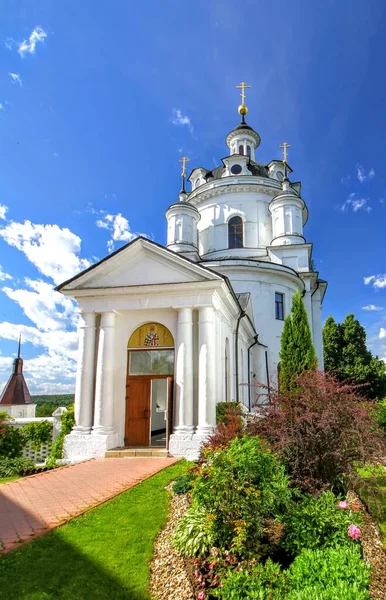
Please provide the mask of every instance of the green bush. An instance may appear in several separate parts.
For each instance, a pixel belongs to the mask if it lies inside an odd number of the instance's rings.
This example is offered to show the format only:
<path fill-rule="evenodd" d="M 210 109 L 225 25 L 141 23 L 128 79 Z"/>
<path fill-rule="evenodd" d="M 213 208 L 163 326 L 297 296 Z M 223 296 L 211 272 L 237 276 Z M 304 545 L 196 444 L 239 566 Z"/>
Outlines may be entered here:
<path fill-rule="evenodd" d="M 257 437 L 244 436 L 232 440 L 227 448 L 220 450 L 207 450 L 204 457 L 205 463 L 201 468 L 195 480 L 192 493 L 193 501 L 206 511 L 212 520 L 212 531 L 214 538 L 214 546 L 228 549 L 241 558 L 257 552 L 264 534 L 264 520 L 275 517 L 282 512 L 290 497 L 288 486 L 288 479 L 285 474 L 284 467 L 272 453 Z"/>
<path fill-rule="evenodd" d="M 5 424 L 0 420 L 0 457 L 15 458 L 21 456 L 23 447 L 24 447 L 25 443 L 24 437 L 21 429 Z"/>
<path fill-rule="evenodd" d="M 233 402 L 220 402 L 216 404 L 216 423 L 226 423 L 229 415 L 235 415 L 242 416 L 242 411 L 241 404 L 238 402 L 231 401 Z"/>
<path fill-rule="evenodd" d="M 24 473 L 35 469 L 35 466 L 32 460 L 21 457 L 17 457 L 11 458 L 2 456 L 0 459 L 0 478 L 10 477 L 15 475 L 24 474 Z"/>
<path fill-rule="evenodd" d="M 348 509 L 337 508 L 338 501 L 335 495 L 330 491 L 325 491 L 317 498 L 307 495 L 301 496 L 298 501 L 291 501 L 283 520 L 285 526 L 283 546 L 293 555 L 299 554 L 304 549 L 314 549 L 335 546 L 353 545 L 353 542 L 347 533 L 348 526 L 358 520 L 358 513 L 353 513 Z"/>
<path fill-rule="evenodd" d="M 63 452 L 63 445 L 65 436 L 70 433 L 75 422 L 74 413 L 74 405 L 68 407 L 68 409 L 61 417 L 61 430 L 58 436 L 53 444 L 49 455 L 46 462 L 46 466 L 51 468 L 56 466 L 56 461 L 62 458 Z"/>
<path fill-rule="evenodd" d="M 376 403 L 375 408 L 375 414 L 376 420 L 380 428 L 386 433 L 386 399 L 384 399 Z"/>
<path fill-rule="evenodd" d="M 51 441 L 52 437 L 52 424 L 47 421 L 42 421 L 38 422 L 31 422 L 23 426 L 22 430 L 22 434 L 26 442 L 31 442 L 31 445 L 34 450 L 39 450 L 42 445 L 46 444 Z"/>
<path fill-rule="evenodd" d="M 193 557 L 196 556 L 204 556 L 208 554 L 213 544 L 213 538 L 211 530 L 212 526 L 211 519 L 203 508 L 193 505 L 186 512 L 179 521 L 176 530 L 173 541 L 176 549 L 181 555 Z"/>
<path fill-rule="evenodd" d="M 286 596 L 286 600 L 317 600 L 320 596 L 320 600 L 366 600 L 370 598 L 368 590 L 370 567 L 362 560 L 359 547 L 354 545 L 350 547 L 346 546 L 334 548 L 328 548 L 317 550 L 305 550 L 295 558 L 288 571 L 291 593 Z"/>
<path fill-rule="evenodd" d="M 247 570 L 237 570 L 230 573 L 223 582 L 223 587 L 219 587 L 212 593 L 214 597 L 225 600 L 242 600 L 246 599 L 261 600 L 283 600 L 286 596 L 286 591 L 285 576 L 281 571 L 279 565 L 268 559 L 265 564 L 258 564 Z"/>
<path fill-rule="evenodd" d="M 192 475 L 189 473 L 182 475 L 177 478 L 176 479 L 172 487 L 174 493 L 179 494 L 183 494 L 192 489 Z"/>

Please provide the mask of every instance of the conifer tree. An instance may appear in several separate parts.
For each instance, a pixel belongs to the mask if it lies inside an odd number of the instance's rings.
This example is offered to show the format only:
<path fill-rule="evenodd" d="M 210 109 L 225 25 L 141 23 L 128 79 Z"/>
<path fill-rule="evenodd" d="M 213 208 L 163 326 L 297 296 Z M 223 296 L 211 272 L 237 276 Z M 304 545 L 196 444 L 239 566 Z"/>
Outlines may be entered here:
<path fill-rule="evenodd" d="M 292 303 L 291 314 L 286 317 L 281 339 L 280 361 L 280 389 L 283 391 L 294 391 L 296 388 L 295 380 L 297 376 L 302 374 L 306 370 L 315 369 L 317 365 L 317 361 L 306 311 L 300 292 L 295 292 Z"/>

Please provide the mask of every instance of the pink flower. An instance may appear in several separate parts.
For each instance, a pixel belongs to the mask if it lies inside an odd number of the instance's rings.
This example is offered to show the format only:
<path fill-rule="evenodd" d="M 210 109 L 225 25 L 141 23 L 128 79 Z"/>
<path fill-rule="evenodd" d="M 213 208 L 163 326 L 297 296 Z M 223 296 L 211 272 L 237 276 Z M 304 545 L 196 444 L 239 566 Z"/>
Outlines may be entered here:
<path fill-rule="evenodd" d="M 360 509 L 361 508 L 357 505 L 353 504 L 351 507 L 351 510 L 354 511 L 359 511 Z"/>
<path fill-rule="evenodd" d="M 338 507 L 342 509 L 346 509 L 350 506 L 349 505 L 347 501 L 341 501 L 338 503 Z"/>
<path fill-rule="evenodd" d="M 206 595 L 205 591 L 200 591 L 197 596 L 198 600 L 204 600 L 206 596 Z"/>
<path fill-rule="evenodd" d="M 361 535 L 361 531 L 359 527 L 353 524 L 348 527 L 348 534 L 352 539 L 356 539 L 360 537 Z"/>

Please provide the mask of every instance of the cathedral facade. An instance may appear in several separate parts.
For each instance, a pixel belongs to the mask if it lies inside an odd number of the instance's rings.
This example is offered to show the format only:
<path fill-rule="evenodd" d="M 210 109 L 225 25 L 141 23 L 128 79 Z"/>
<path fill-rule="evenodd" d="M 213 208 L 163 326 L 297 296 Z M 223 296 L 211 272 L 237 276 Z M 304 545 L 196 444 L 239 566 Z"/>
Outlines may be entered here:
<path fill-rule="evenodd" d="M 290 181 L 291 170 L 286 160 L 287 144 L 283 144 L 285 158 L 262 164 L 258 159 L 259 135 L 245 120 L 247 109 L 243 101 L 239 109 L 242 122 L 226 136 L 227 155 L 216 169 L 194 168 L 189 177 L 191 191 L 185 190 L 185 157 L 183 161 L 183 185 L 178 200 L 167 209 L 167 243 L 165 247 L 141 236 L 58 287 L 58 291 L 77 300 L 81 314 L 75 400 L 76 425 L 65 441 L 66 458 L 73 459 L 105 455 L 106 451 L 117 448 L 164 448 L 170 455 L 196 458 L 201 444 L 213 430 L 216 423 L 216 403 L 239 400 L 249 412 L 260 402 L 267 401 L 270 383 L 277 379 L 281 333 L 285 316 L 290 312 L 293 293 L 302 292 L 320 369 L 323 369 L 321 306 L 327 285 L 312 268 L 312 245 L 306 241 L 303 230 L 308 218 L 308 209 L 301 195 L 301 183 Z"/>

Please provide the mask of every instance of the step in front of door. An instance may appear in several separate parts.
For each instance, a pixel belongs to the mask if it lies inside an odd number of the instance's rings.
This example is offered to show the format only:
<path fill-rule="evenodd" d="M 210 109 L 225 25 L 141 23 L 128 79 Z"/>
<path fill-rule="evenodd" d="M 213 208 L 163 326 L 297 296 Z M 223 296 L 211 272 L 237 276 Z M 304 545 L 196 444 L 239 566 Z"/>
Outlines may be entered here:
<path fill-rule="evenodd" d="M 114 449 L 106 451 L 105 456 L 107 458 L 114 458 L 137 457 L 141 457 L 168 458 L 168 451 L 164 448 L 123 448 L 121 449 Z"/>

